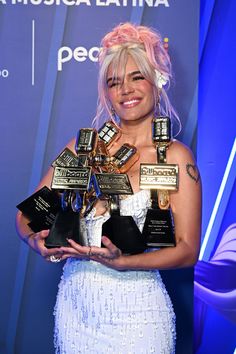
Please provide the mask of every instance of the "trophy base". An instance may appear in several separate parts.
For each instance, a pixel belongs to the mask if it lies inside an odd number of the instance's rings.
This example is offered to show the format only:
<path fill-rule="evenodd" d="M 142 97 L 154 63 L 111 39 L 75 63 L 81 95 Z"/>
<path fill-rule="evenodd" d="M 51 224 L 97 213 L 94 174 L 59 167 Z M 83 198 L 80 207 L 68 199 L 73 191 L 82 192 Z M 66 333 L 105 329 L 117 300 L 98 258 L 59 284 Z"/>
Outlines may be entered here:
<path fill-rule="evenodd" d="M 67 247 L 71 245 L 67 242 L 67 238 L 72 239 L 76 242 L 82 244 L 80 229 L 80 217 L 79 213 L 76 213 L 71 210 L 65 211 L 60 210 L 57 214 L 48 236 L 45 241 L 45 247 L 52 248 L 65 246 Z"/>
<path fill-rule="evenodd" d="M 145 239 L 142 234 L 139 230 L 132 216 L 121 216 L 117 214 L 112 214 L 110 218 L 103 224 L 102 231 L 102 235 L 106 236 L 125 254 L 136 254 L 141 253 L 145 251 L 147 247 Z"/>
<path fill-rule="evenodd" d="M 143 231 L 143 235 L 145 238 L 148 247 L 168 247 L 172 246 L 173 248 L 176 244 L 173 224 L 171 210 L 169 209 L 165 210 L 161 209 L 148 209 L 144 226 Z"/>

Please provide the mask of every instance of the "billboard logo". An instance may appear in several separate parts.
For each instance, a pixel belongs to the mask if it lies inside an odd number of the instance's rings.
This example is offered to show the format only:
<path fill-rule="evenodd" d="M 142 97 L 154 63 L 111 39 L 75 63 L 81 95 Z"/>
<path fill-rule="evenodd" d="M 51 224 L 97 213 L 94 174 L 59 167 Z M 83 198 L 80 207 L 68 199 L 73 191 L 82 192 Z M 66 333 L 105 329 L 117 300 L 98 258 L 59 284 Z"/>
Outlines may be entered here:
<path fill-rule="evenodd" d="M 83 62 L 87 60 L 87 59 L 92 61 L 93 62 L 97 62 L 98 60 L 98 56 L 100 49 L 99 47 L 92 47 L 88 49 L 82 46 L 76 47 L 73 51 L 70 47 L 66 46 L 62 46 L 64 47 L 59 48 L 57 58 L 57 65 L 58 71 L 62 71 L 62 68 L 65 63 L 68 62 L 73 59 L 74 60 L 78 62 Z"/>

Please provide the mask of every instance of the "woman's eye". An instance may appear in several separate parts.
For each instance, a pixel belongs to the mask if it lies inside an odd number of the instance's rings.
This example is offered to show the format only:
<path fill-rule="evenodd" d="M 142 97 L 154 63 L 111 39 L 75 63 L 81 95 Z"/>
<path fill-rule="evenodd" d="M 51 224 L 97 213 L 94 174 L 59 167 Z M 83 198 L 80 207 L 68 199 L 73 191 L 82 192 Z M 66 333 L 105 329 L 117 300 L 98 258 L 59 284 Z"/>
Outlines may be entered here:
<path fill-rule="evenodd" d="M 139 80 L 143 80 L 146 79 L 142 76 L 141 75 L 133 77 L 134 82 L 135 81 Z"/>
<path fill-rule="evenodd" d="M 119 82 L 114 81 L 108 84 L 109 89 L 110 88 L 117 86 L 119 83 Z"/>

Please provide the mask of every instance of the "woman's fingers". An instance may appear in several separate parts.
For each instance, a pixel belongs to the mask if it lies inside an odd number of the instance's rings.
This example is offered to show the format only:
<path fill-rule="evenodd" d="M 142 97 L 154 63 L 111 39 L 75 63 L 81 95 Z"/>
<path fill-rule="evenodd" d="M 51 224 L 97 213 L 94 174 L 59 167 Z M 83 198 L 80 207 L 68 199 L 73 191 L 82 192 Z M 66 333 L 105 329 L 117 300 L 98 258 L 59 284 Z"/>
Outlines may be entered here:
<path fill-rule="evenodd" d="M 115 258 L 119 257 L 121 255 L 121 251 L 118 247 L 114 245 L 108 237 L 104 236 L 102 236 L 102 242 L 103 244 L 109 251 L 114 257 Z"/>
<path fill-rule="evenodd" d="M 76 251 L 79 256 L 90 257 L 90 258 L 94 256 L 110 258 L 111 254 L 110 255 L 110 251 L 105 248 L 103 248 L 95 246 L 82 246 L 74 241 L 70 239 L 68 239 L 68 243 L 71 245 L 72 249 L 71 249 L 68 247 L 64 247 L 62 248 L 63 252 L 67 252 L 68 249 L 70 250 L 68 252 L 74 254 L 75 249 Z"/>
<path fill-rule="evenodd" d="M 67 240 L 70 245 L 69 247 L 62 247 L 58 249 L 59 253 L 60 255 L 61 253 L 61 259 L 63 260 L 69 257 L 71 257 L 83 259 L 90 259 L 101 262 L 102 263 L 101 259 L 108 259 L 112 260 L 121 256 L 121 252 L 120 249 L 115 246 L 107 237 L 103 236 L 102 241 L 105 247 L 103 248 L 95 246 L 82 246 L 71 239 L 67 239 Z M 53 255 L 55 255 L 55 251 L 57 251 L 57 249 L 53 249 Z M 50 256 L 51 252 L 46 256 Z"/>

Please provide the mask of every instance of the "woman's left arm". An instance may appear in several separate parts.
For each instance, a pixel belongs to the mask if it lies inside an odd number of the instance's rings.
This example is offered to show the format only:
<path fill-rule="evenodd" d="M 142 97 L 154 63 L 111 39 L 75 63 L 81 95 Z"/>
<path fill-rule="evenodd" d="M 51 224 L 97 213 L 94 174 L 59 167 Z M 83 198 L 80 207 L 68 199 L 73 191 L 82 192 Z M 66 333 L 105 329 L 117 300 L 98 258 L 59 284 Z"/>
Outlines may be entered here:
<path fill-rule="evenodd" d="M 88 252 L 93 253 L 91 258 L 113 268 L 121 270 L 136 269 L 142 270 L 155 269 L 168 269 L 193 266 L 196 263 L 198 256 L 200 244 L 201 220 L 201 184 L 200 175 L 193 156 L 189 149 L 179 142 L 175 141 L 170 147 L 167 154 L 167 159 L 168 163 L 179 165 L 179 187 L 178 191 L 170 193 L 170 202 L 174 220 L 175 226 L 176 247 L 166 247 L 156 251 L 133 255 L 122 255 L 117 248 L 106 236 L 101 239 L 106 248 L 100 248 L 93 247 L 90 250 L 86 247 L 82 247 L 70 240 L 72 248 L 77 252 L 81 253 Z"/>

